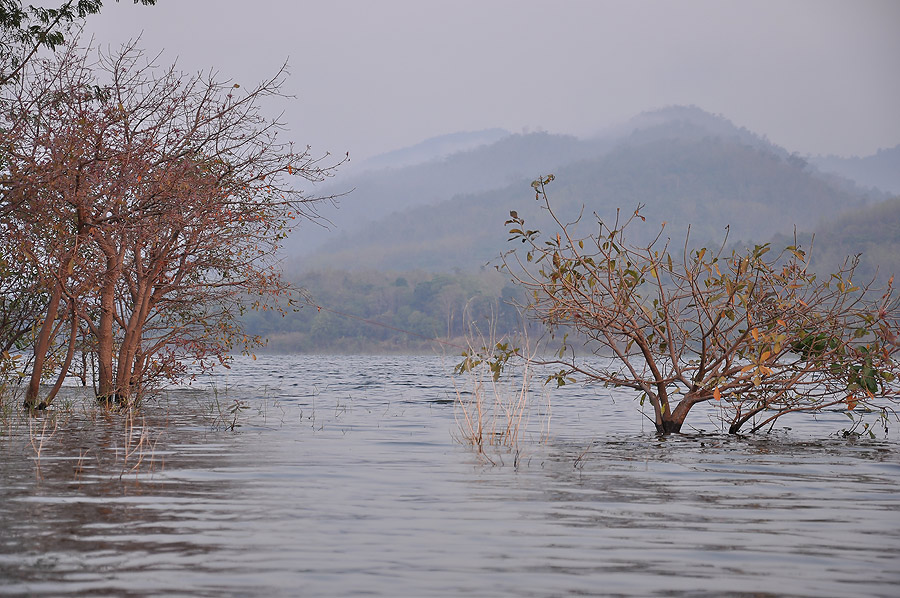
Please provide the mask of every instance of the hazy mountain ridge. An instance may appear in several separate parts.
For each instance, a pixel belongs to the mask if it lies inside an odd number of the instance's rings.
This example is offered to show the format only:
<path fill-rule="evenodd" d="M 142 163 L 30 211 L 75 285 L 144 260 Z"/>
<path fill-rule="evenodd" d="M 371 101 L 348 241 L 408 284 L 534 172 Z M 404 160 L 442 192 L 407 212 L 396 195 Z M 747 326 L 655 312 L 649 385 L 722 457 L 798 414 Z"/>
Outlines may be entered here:
<path fill-rule="evenodd" d="M 492 144 L 409 167 L 363 173 L 343 183 L 353 183 L 357 190 L 342 199 L 339 228 L 302 245 L 306 252 L 318 242 L 320 249 L 293 263 L 297 270 L 316 268 L 472 271 L 497 257 L 506 248 L 504 222 L 513 208 L 532 222 L 538 213 L 529 182 L 552 171 L 558 178 L 549 188 L 554 204 L 566 218 L 575 218 L 584 204 L 589 223 L 595 210 L 604 218 L 613 218 L 617 207 L 629 212 L 642 203 L 650 224 L 639 227 L 644 238 L 655 235 L 662 220 L 668 222 L 666 233 L 679 240 L 690 225 L 693 242 L 713 245 L 722 241 L 728 225 L 730 242 L 770 240 L 774 235 L 825 229 L 830 220 L 888 196 L 863 188 L 835 175 L 823 175 L 804 159 L 725 119 L 693 107 L 675 107 L 644 113 L 606 136 L 590 140 L 551 134 L 509 135 Z"/>
<path fill-rule="evenodd" d="M 845 158 L 834 156 L 803 157 L 774 144 L 764 135 L 759 135 L 743 127 L 739 127 L 722 115 L 712 115 L 695 106 L 672 106 L 642 113 L 621 126 L 607 132 L 617 131 L 619 143 L 637 144 L 664 139 L 697 140 L 713 137 L 736 142 L 768 152 L 799 165 L 807 163 L 814 167 L 813 174 L 826 180 L 830 184 L 854 194 L 865 195 L 873 199 L 882 200 L 900 192 L 900 151 L 881 150 L 875 155 L 864 158 Z"/>
<path fill-rule="evenodd" d="M 808 160 L 824 173 L 832 173 L 851 180 L 862 186 L 873 187 L 895 195 L 900 195 L 900 144 L 892 148 L 882 149 L 872 156 L 846 158 L 835 156 L 820 156 L 812 157 Z"/>
<path fill-rule="evenodd" d="M 688 106 L 671 106 L 644 112 L 634 117 L 624 124 L 606 131 L 606 136 L 618 139 L 622 142 L 635 144 L 669 138 L 698 140 L 708 137 L 717 137 L 760 149 L 764 149 L 782 157 L 787 157 L 789 152 L 771 143 L 765 136 L 761 136 L 743 127 L 739 127 L 724 116 L 711 114 L 694 105 Z"/>
<path fill-rule="evenodd" d="M 482 317 L 501 317 L 500 332 L 516 330 L 519 323 L 504 301 L 519 291 L 489 266 L 497 264 L 500 253 L 511 248 L 504 223 L 513 209 L 526 219 L 526 227 L 553 231 L 529 184 L 540 175 L 554 173 L 557 179 L 547 187 L 553 203 L 566 221 L 582 215 L 579 234 L 592 233 L 596 226 L 594 212 L 606 220 L 614 219 L 618 207 L 627 215 L 640 203 L 648 222 L 635 222 L 633 240 L 646 240 L 658 233 L 661 221 L 666 220 L 665 235 L 681 244 L 689 225 L 693 243 L 719 245 L 728 229 L 728 244 L 736 247 L 769 241 L 777 248 L 794 243 L 795 224 L 801 245 L 809 249 L 815 231 L 811 266 L 831 272 L 849 255 L 863 253 L 856 281 L 864 284 L 877 270 L 882 281 L 900 269 L 900 198 L 885 201 L 884 193 L 864 189 L 837 175 L 821 173 L 803 159 L 730 122 L 694 109 L 673 108 L 642 115 L 618 136 L 587 141 L 559 135 L 510 135 L 493 144 L 410 167 L 368 173 L 355 179 L 359 185 L 356 201 L 380 202 L 359 213 L 353 201 L 344 203 L 344 210 L 368 222 L 334 233 L 319 252 L 287 261 L 288 275 L 309 290 L 316 301 L 332 310 L 305 309 L 284 319 L 265 314 L 254 318 L 251 327 L 272 337 L 272 350 L 299 351 L 393 351 L 426 350 L 429 345 L 423 338 L 459 336 L 467 305 Z M 366 325 L 338 314 L 347 313 L 394 327 Z"/>
<path fill-rule="evenodd" d="M 339 175 L 333 182 L 316 190 L 318 195 L 344 194 L 338 199 L 338 210 L 327 210 L 323 214 L 330 222 L 328 229 L 309 223 L 300 227 L 286 242 L 284 255 L 308 254 L 318 247 L 349 235 L 355 237 L 369 228 L 372 223 L 392 214 L 422 206 L 437 204 L 459 194 L 476 193 L 504 187 L 515 181 L 528 180 L 534 174 L 586 157 L 601 154 L 610 146 L 605 140 L 582 140 L 571 136 L 534 133 L 509 135 L 489 145 L 447 155 L 431 161 L 402 168 L 389 168 L 346 176 Z"/>
<path fill-rule="evenodd" d="M 667 221 L 667 234 L 682 239 L 690 224 L 692 239 L 698 243 L 719 243 L 730 225 L 730 240 L 769 239 L 774 233 L 790 233 L 795 225 L 801 230 L 813 230 L 853 206 L 863 206 L 865 199 L 828 184 L 800 162 L 791 161 L 765 151 L 718 138 L 694 140 L 663 139 L 622 145 L 598 158 L 572 163 L 554 170 L 557 178 L 548 188 L 553 203 L 565 219 L 574 219 L 585 205 L 585 226 L 594 226 L 592 212 L 610 220 L 618 207 L 629 212 L 642 203 L 649 223 L 640 227 L 639 236 L 646 239 L 656 234 L 660 222 Z M 506 248 L 504 223 L 511 209 L 520 212 L 529 227 L 549 227 L 536 217 L 540 214 L 528 182 L 549 170 L 535 170 L 532 176 L 498 190 L 463 195 L 429 206 L 405 210 L 329 242 L 314 258 L 315 265 L 342 268 L 424 269 L 442 271 L 471 270 L 493 259 Z"/>
<path fill-rule="evenodd" d="M 459 132 L 433 137 L 412 146 L 392 151 L 372 157 L 364 161 L 361 166 L 361 171 L 374 170 L 379 170 L 387 168 L 400 168 L 440 159 L 452 154 L 473 150 L 481 146 L 492 144 L 510 135 L 510 131 L 500 128 L 493 128 L 470 132 Z"/>

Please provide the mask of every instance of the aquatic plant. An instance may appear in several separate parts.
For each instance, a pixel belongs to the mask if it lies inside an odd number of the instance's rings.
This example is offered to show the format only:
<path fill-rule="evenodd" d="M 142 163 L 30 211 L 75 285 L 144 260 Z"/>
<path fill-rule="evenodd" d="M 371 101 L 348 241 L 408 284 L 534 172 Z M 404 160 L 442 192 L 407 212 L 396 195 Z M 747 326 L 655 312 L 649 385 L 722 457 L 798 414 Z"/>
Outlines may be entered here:
<path fill-rule="evenodd" d="M 476 448 L 479 453 L 490 459 L 485 452 L 487 447 L 502 448 L 518 452 L 531 413 L 533 392 L 532 388 L 534 352 L 514 365 L 508 362 L 514 357 L 525 355 L 522 348 L 513 347 L 516 341 L 509 339 L 497 340 L 494 325 L 490 326 L 488 335 L 483 334 L 473 322 L 468 337 L 469 349 L 463 353 L 464 360 L 455 366 L 453 380 L 455 395 L 456 420 L 461 439 Z M 480 356 L 488 352 L 502 356 L 496 359 L 484 359 Z M 521 334 L 521 344 L 528 347 L 528 338 L 526 331 Z M 462 389 L 458 381 L 461 377 L 466 383 Z"/>

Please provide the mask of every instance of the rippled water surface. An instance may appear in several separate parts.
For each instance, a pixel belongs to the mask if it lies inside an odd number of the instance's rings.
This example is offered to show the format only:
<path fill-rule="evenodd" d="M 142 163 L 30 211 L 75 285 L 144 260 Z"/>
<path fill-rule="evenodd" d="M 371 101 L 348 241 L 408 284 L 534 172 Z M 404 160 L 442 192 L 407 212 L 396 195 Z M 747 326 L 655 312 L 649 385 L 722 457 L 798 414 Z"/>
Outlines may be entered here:
<path fill-rule="evenodd" d="M 0 595 L 221 596 L 899 596 L 900 579 L 900 442 L 894 430 L 875 439 L 847 439 L 833 433 L 850 423 L 842 414 L 782 422 L 767 435 L 737 439 L 716 432 L 715 418 L 698 414 L 693 423 L 705 432 L 659 440 L 628 397 L 593 388 L 567 387 L 547 398 L 537 388 L 517 450 L 490 449 L 483 457 L 462 441 L 450 364 L 435 357 L 268 357 L 243 361 L 208 385 L 171 389 L 132 419 L 85 408 L 69 388 L 70 411 L 31 420 L 6 414 L 0 447 Z"/>

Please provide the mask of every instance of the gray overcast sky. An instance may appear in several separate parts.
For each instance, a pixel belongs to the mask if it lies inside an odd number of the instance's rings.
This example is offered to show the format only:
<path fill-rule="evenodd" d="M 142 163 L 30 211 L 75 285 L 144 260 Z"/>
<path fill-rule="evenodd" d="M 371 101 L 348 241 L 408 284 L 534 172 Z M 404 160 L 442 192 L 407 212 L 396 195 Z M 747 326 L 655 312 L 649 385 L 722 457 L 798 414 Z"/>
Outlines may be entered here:
<path fill-rule="evenodd" d="M 486 0 L 395 0 L 361 1 L 319 0 L 159 0 L 156 7 L 145 7 L 108 0 L 101 15 L 90 17 L 88 30 L 99 44 L 117 44 L 143 32 L 142 47 L 153 52 L 164 49 L 164 63 L 176 59 L 185 71 L 214 67 L 223 75 L 247 86 L 273 72 L 288 57 L 292 73 L 287 90 L 298 98 L 285 106 L 285 118 L 296 142 L 361 159 L 445 133 L 501 126 L 517 133 L 525 128 L 586 135 L 647 110 L 674 104 L 695 104 L 761 134 L 790 151 L 861 156 L 900 143 L 900 1 L 697 1 L 689 2 Z"/>

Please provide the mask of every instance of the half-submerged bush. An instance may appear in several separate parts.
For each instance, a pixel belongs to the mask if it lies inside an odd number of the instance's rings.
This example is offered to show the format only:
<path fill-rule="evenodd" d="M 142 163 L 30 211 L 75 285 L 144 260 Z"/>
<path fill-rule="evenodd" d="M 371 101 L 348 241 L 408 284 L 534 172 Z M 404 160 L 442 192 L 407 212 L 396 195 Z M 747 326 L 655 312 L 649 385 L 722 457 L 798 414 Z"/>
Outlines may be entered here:
<path fill-rule="evenodd" d="M 550 380 L 562 384 L 580 378 L 609 386 L 634 389 L 635 397 L 652 404 L 656 429 L 661 434 L 679 432 L 693 406 L 712 401 L 720 408 L 731 433 L 737 433 L 749 421 L 753 432 L 792 412 L 818 412 L 826 409 L 875 410 L 885 417 L 893 415 L 898 399 L 898 304 L 890 281 L 882 290 L 852 281 L 857 261 L 850 258 L 838 272 L 821 278 L 808 268 L 806 251 L 795 245 L 776 253 L 767 244 L 740 251 L 691 247 L 687 239 L 673 251 L 662 231 L 648 244 L 629 243 L 628 231 L 645 220 L 639 209 L 610 224 L 599 219 L 586 236 L 577 232 L 579 222 L 565 223 L 555 213 L 545 189 L 552 175 L 533 182 L 536 198 L 551 218 L 554 229 L 550 235 L 528 228 L 516 211 L 507 220 L 511 240 L 518 247 L 505 254 L 501 267 L 531 297 L 524 311 L 554 331 L 571 332 L 585 340 L 589 351 L 606 359 L 580 361 L 565 336 L 557 354 L 543 363 L 555 364 Z"/>

